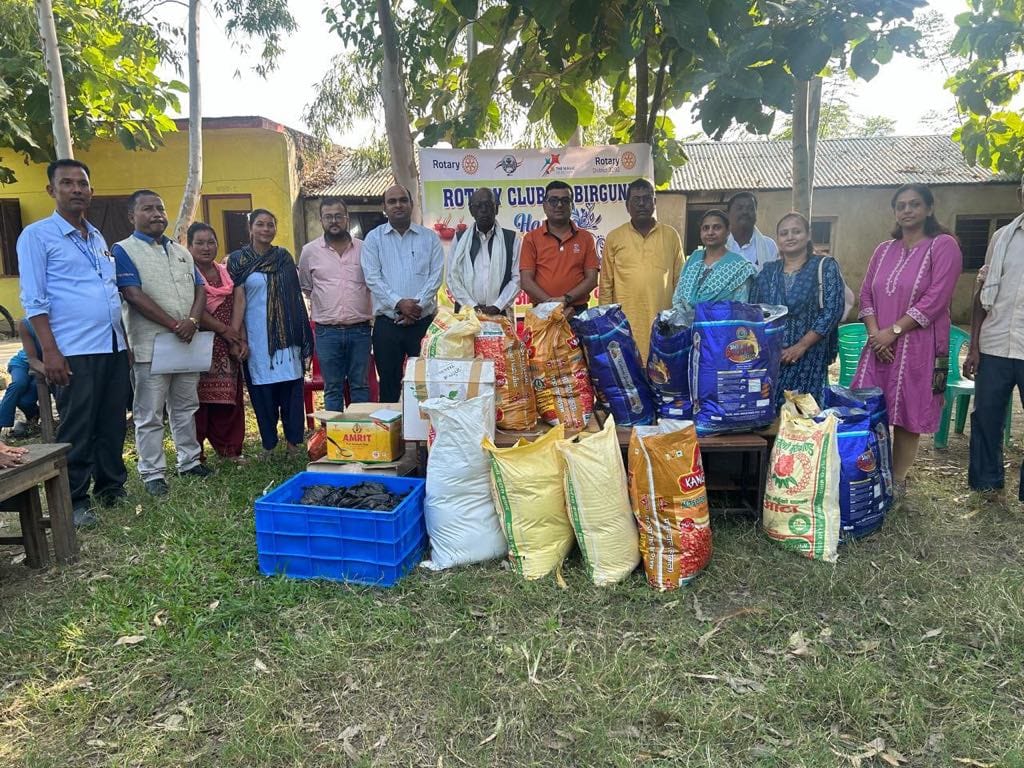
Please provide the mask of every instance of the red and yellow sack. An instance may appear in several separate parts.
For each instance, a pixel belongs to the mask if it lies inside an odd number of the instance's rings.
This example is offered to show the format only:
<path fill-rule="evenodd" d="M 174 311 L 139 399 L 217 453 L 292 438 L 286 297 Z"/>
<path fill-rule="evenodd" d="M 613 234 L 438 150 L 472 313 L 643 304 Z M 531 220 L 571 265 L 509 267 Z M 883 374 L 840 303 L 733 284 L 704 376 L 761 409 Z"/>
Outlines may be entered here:
<path fill-rule="evenodd" d="M 708 565 L 712 552 L 712 539 L 704 474 L 694 422 L 663 420 L 656 426 L 633 427 L 629 446 L 628 467 L 630 499 L 639 530 L 639 542 L 643 565 L 650 585 L 661 591 L 675 589 L 690 582 Z"/>
<path fill-rule="evenodd" d="M 474 340 L 475 357 L 493 361 L 495 370 L 496 416 L 496 427 L 507 430 L 529 430 L 537 425 L 537 409 L 525 344 L 519 339 L 509 319 L 503 316 L 481 316 L 480 331 Z"/>
<path fill-rule="evenodd" d="M 563 313 L 561 304 L 553 302 L 532 307 L 526 314 L 524 340 L 527 348 L 538 413 L 541 419 L 551 425 L 561 424 L 571 430 L 581 430 L 586 426 L 593 411 L 594 397 L 581 345 Z"/>
<path fill-rule="evenodd" d="M 442 306 L 437 311 L 421 342 L 421 358 L 470 359 L 474 357 L 474 340 L 481 327 L 473 308 L 466 308 L 455 314 L 449 309 Z"/>

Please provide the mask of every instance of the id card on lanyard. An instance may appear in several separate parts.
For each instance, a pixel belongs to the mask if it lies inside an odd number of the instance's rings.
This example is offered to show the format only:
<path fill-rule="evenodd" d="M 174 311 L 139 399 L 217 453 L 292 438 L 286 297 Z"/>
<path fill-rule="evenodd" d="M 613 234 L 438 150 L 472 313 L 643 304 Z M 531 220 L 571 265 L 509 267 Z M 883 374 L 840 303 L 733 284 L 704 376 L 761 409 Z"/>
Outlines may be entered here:
<path fill-rule="evenodd" d="M 101 257 L 95 250 L 92 243 L 91 232 L 88 239 L 81 237 L 79 232 L 72 232 L 69 237 L 74 244 L 80 251 L 90 262 L 97 276 L 102 280 L 103 276 L 101 258 L 105 258 L 109 259 L 109 255 L 105 254 Z"/>

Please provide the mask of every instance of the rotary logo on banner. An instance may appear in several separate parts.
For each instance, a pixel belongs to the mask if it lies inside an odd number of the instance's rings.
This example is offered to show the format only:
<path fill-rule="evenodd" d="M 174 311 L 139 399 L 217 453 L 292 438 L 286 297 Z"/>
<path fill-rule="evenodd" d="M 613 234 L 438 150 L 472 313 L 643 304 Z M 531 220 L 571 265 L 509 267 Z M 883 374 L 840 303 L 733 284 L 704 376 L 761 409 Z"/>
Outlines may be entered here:
<path fill-rule="evenodd" d="M 628 183 L 638 178 L 654 179 L 650 146 L 644 143 L 590 147 L 567 147 L 556 150 L 464 149 L 421 149 L 420 156 L 422 191 L 420 198 L 423 224 L 434 229 L 440 236 L 447 260 L 458 234 L 469 228 L 474 223 L 468 208 L 470 195 L 483 185 L 491 188 L 499 205 L 498 221 L 501 226 L 518 231 L 521 235 L 543 224 L 545 216 L 542 209 L 545 186 L 554 179 L 564 180 L 573 187 L 572 221 L 575 225 L 590 232 L 596 240 L 598 256 L 602 257 L 607 233 L 630 219 L 625 207 Z M 517 310 L 530 304 L 528 297 L 521 292 L 516 302 Z M 451 307 L 452 299 L 443 285 L 440 300 Z"/>

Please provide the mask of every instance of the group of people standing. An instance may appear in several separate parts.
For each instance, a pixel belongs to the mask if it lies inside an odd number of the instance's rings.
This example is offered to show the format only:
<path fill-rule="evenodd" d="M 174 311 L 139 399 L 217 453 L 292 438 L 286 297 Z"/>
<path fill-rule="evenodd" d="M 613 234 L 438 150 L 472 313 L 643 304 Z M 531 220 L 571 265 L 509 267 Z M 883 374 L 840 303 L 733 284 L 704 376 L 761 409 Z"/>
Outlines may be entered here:
<path fill-rule="evenodd" d="M 323 235 L 303 247 L 298 263 L 275 240 L 278 224 L 272 212 L 258 208 L 249 215 L 250 243 L 219 263 L 217 235 L 210 225 L 196 222 L 188 230 L 187 249 L 164 235 L 169 221 L 158 193 L 141 189 L 130 198 L 134 233 L 108 251 L 101 235 L 85 218 L 93 194 L 87 166 L 75 160 L 58 160 L 49 166 L 47 191 L 56 202 L 55 214 L 26 228 L 18 242 L 22 300 L 49 383 L 58 388 L 59 440 L 71 443 L 69 469 L 76 520 L 88 521 L 93 503 L 108 505 L 124 495 L 124 411 L 132 389 L 140 477 L 151 494 L 167 494 L 162 415 L 167 411 L 181 476 L 209 476 L 201 446 L 206 440 L 224 459 L 240 461 L 245 428 L 242 393 L 244 379 L 266 452 L 276 448 L 280 423 L 289 450 L 296 450 L 304 438 L 303 375 L 316 347 L 323 376 L 327 409 L 343 411 L 345 400 L 367 401 L 371 349 L 383 403 L 399 400 L 404 359 L 415 354 L 435 314 L 445 266 L 439 234 L 412 221 L 413 195 L 399 184 L 385 190 L 383 208 L 387 221 L 361 239 L 349 233 L 349 213 L 342 199 L 324 198 L 319 206 Z M 656 191 L 647 180 L 630 182 L 625 205 L 631 220 L 609 233 L 600 265 L 593 236 L 573 222 L 573 187 L 561 180 L 551 181 L 544 192 L 545 221 L 522 237 L 499 223 L 499 203 L 490 187 L 477 189 L 469 200 L 474 224 L 458 235 L 447 267 L 447 285 L 456 305 L 509 316 L 521 288 L 535 304 L 557 300 L 569 315 L 584 310 L 599 282 L 601 304 L 620 303 L 644 355 L 655 315 L 670 306 L 687 312 L 703 301 L 734 300 L 787 306 L 778 399 L 787 388 L 821 395 L 837 351 L 837 329 L 853 300 L 835 258 L 814 253 L 810 223 L 798 212 L 781 217 L 773 240 L 757 229 L 757 198 L 742 191 L 700 218 L 701 246 L 685 259 L 677 230 L 656 220 Z M 902 489 L 922 433 L 936 431 L 949 362 L 950 302 L 963 263 L 958 243 L 937 221 L 930 189 L 910 183 L 893 195 L 894 231 L 874 250 L 860 292 L 860 315 L 869 333 L 853 386 L 883 388 L 894 428 L 894 477 Z M 977 302 L 969 374 L 979 373 L 978 408 L 971 430 L 981 433 L 1014 384 L 1024 386 L 1024 374 L 987 358 L 1018 342 L 1008 318 L 1022 285 L 1020 220 L 994 241 L 993 268 Z M 212 367 L 202 374 L 153 374 L 153 339 L 167 332 L 188 343 L 200 329 L 215 333 Z M 972 441 L 972 487 L 1002 487 L 1001 477 L 973 469 L 974 454 L 989 464 L 998 449 L 998 439 Z M 985 395 L 980 382 L 988 370 L 1000 383 Z"/>

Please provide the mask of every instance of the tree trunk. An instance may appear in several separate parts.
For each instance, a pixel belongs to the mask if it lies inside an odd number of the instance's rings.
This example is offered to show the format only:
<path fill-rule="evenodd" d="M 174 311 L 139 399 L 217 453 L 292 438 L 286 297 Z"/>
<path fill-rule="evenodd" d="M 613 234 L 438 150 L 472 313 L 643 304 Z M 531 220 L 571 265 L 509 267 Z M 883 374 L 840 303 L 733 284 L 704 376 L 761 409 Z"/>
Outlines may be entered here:
<path fill-rule="evenodd" d="M 377 0 L 377 12 L 382 33 L 383 55 L 381 78 L 381 93 L 385 116 L 385 126 L 391 158 L 392 169 L 396 182 L 406 187 L 414 197 L 419 194 L 419 175 L 416 165 L 414 148 L 409 126 L 410 121 L 396 30 L 390 0 Z M 417 222 L 421 222 L 421 205 L 414 208 L 413 219 Z"/>
<path fill-rule="evenodd" d="M 40 33 L 41 44 L 48 76 L 52 126 L 56 154 L 58 159 L 73 159 L 73 148 L 68 113 L 66 93 L 51 0 L 34 0 Z"/>
<path fill-rule="evenodd" d="M 641 143 L 647 141 L 645 134 L 647 127 L 649 88 L 649 60 L 647 43 L 645 42 L 637 58 L 636 65 L 636 90 L 634 122 L 634 128 L 632 138 L 632 143 Z"/>
<path fill-rule="evenodd" d="M 809 165 L 808 132 L 808 97 L 809 85 L 807 81 L 797 81 L 794 92 L 793 104 L 792 135 L 792 209 L 809 217 L 810 209 L 810 188 Z"/>
<path fill-rule="evenodd" d="M 198 208 L 202 184 L 203 169 L 202 122 L 202 109 L 199 46 L 199 22 L 200 0 L 189 0 L 188 27 L 189 114 L 189 157 L 187 175 L 184 191 L 173 233 L 173 239 L 184 243 L 188 227 L 195 218 Z"/>
<path fill-rule="evenodd" d="M 819 131 L 822 90 L 822 79 L 819 75 L 811 80 L 808 87 L 807 108 L 807 146 L 808 150 L 807 189 L 808 210 L 806 215 L 810 222 L 813 210 L 813 197 L 816 163 L 816 149 Z"/>

